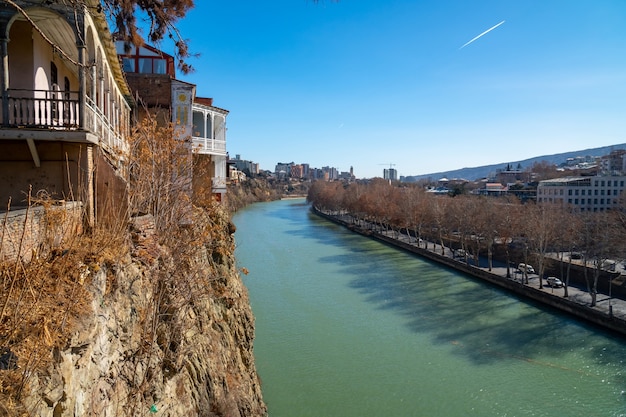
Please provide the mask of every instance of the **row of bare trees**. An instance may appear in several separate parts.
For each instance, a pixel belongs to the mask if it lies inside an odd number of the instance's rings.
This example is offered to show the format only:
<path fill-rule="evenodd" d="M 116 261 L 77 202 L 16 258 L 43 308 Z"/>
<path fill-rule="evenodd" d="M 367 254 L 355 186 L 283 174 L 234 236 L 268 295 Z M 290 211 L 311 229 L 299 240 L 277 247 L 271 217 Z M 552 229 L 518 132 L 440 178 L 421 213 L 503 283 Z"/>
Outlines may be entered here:
<path fill-rule="evenodd" d="M 602 270 L 609 261 L 618 262 L 625 259 L 625 249 L 622 235 L 626 229 L 623 211 L 577 212 L 560 205 L 527 203 L 523 204 L 514 197 L 492 197 L 461 195 L 455 197 L 434 195 L 425 191 L 422 187 L 409 185 L 395 186 L 383 180 L 374 180 L 366 183 L 315 182 L 310 188 L 308 199 L 316 208 L 336 214 L 349 215 L 351 220 L 360 225 L 405 235 L 420 245 L 439 244 L 442 252 L 446 246 L 462 249 L 466 256 L 473 256 L 477 264 L 479 254 L 486 256 L 491 271 L 495 249 L 507 264 L 507 277 L 511 275 L 510 266 L 513 261 L 535 264 L 540 278 L 540 288 L 547 269 L 547 254 L 556 255 L 560 261 L 560 275 L 564 277 L 566 298 L 570 274 L 572 253 L 580 254 L 584 268 L 587 287 L 592 299 L 591 304 L 595 306 L 598 283 Z"/>

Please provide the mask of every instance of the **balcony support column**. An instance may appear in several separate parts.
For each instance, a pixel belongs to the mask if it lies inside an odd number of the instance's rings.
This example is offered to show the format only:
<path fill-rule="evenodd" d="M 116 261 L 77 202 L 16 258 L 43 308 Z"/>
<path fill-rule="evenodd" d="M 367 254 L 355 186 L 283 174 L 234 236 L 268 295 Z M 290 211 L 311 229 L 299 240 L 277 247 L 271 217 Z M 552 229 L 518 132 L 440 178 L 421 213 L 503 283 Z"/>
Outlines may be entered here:
<path fill-rule="evenodd" d="M 79 103 L 79 117 L 78 122 L 80 128 L 84 129 L 85 127 L 86 99 L 85 101 L 87 87 L 86 84 L 86 73 L 85 56 L 86 48 L 84 44 L 77 44 L 79 68 L 78 67 L 79 89 L 78 99 Z"/>
<path fill-rule="evenodd" d="M 9 123 L 9 107 L 8 98 L 9 76 L 8 49 L 8 45 L 9 39 L 5 36 L 0 37 L 0 54 L 2 61 L 0 65 L 0 88 L 2 96 L 2 123 L 6 125 Z"/>

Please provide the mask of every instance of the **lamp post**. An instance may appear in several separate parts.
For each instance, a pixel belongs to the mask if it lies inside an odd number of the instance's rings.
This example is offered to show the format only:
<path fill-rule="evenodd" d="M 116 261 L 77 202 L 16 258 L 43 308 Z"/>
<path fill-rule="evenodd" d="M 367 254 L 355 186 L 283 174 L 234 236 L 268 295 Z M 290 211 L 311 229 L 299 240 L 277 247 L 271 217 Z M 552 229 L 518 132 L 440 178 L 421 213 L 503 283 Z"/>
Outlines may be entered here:
<path fill-rule="evenodd" d="M 611 275 L 610 277 L 609 275 L 609 317 L 613 317 L 613 314 L 611 300 L 612 279 Z"/>

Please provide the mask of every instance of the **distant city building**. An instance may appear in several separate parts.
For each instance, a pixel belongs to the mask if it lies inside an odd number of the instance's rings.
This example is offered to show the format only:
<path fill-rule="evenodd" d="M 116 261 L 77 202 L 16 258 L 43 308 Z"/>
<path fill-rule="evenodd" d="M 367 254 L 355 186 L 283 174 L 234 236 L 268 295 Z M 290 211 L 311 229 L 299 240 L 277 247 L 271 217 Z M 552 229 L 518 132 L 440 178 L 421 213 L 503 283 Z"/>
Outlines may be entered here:
<path fill-rule="evenodd" d="M 241 160 L 239 153 L 235 157 L 229 160 L 229 164 L 234 165 L 238 171 L 246 172 L 250 175 L 258 175 L 260 171 L 259 164 L 248 160 Z"/>
<path fill-rule="evenodd" d="M 611 152 L 607 155 L 601 158 L 600 164 L 602 171 L 611 174 L 621 174 L 626 172 L 625 165 L 626 150 L 620 149 Z"/>
<path fill-rule="evenodd" d="M 303 165 L 299 164 L 295 164 L 290 166 L 290 177 L 293 178 L 304 178 L 304 174 Z"/>
<path fill-rule="evenodd" d="M 498 182 L 493 183 L 491 182 L 487 182 L 484 188 L 478 189 L 476 193 L 482 195 L 495 196 L 499 196 L 507 194 L 508 190 L 508 186 L 503 185 Z"/>
<path fill-rule="evenodd" d="M 626 176 L 595 176 L 591 177 L 567 177 L 541 181 L 539 182 L 537 190 L 537 203 L 559 203 L 563 205 L 568 205 L 580 211 L 603 211 L 609 209 L 616 208 L 621 204 L 620 199 L 622 194 L 626 188 Z"/>
<path fill-rule="evenodd" d="M 324 179 L 328 181 L 331 181 L 339 179 L 339 176 L 337 168 L 325 166 L 327 167 L 322 167 L 322 170 L 324 174 Z"/>
<path fill-rule="evenodd" d="M 397 174 L 397 170 L 392 168 L 388 168 L 390 169 L 384 169 L 383 174 L 383 178 L 387 180 L 396 181 L 398 178 Z"/>
<path fill-rule="evenodd" d="M 276 164 L 274 174 L 280 179 L 285 179 L 289 177 L 291 172 L 291 166 L 294 165 L 294 162 L 286 163 L 280 163 L 280 162 Z"/>

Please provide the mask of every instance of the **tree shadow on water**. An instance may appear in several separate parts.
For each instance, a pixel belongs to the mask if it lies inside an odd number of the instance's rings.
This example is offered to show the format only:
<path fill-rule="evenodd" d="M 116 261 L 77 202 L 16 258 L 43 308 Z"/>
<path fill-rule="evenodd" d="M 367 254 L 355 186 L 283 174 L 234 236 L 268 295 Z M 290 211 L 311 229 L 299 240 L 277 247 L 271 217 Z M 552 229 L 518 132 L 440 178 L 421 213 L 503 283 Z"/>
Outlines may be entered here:
<path fill-rule="evenodd" d="M 477 364 L 491 364 L 504 360 L 529 360 L 550 357 L 556 361 L 565 352 L 576 349 L 580 350 L 596 361 L 607 361 L 609 356 L 618 363 L 626 359 L 624 351 L 625 341 L 550 309 L 511 294 L 454 270 L 376 242 L 372 246 L 371 242 L 365 245 L 354 245 L 349 247 L 350 255 L 327 256 L 320 261 L 340 265 L 341 273 L 353 276 L 349 286 L 364 295 L 366 302 L 375 304 L 378 309 L 389 310 L 403 316 L 410 331 L 426 335 L 436 344 L 459 346 L 453 352 Z M 597 356 L 599 349 L 603 349 L 603 359 Z M 599 333 L 607 338 L 588 337 Z"/>
<path fill-rule="evenodd" d="M 532 361 L 536 358 L 552 358 L 556 361 L 564 353 L 576 349 L 593 361 L 621 363 L 626 362 L 626 340 L 534 302 L 524 299 L 452 269 L 351 232 L 340 226 L 307 212 L 304 223 L 301 208 L 288 208 L 273 214 L 290 221 L 294 227 L 286 233 L 306 239 L 312 239 L 326 246 L 335 246 L 340 254 L 320 258 L 319 262 L 338 265 L 341 273 L 353 277 L 348 285 L 365 296 L 365 301 L 375 305 L 378 309 L 392 311 L 402 317 L 411 332 L 427 335 L 435 344 L 459 346 L 452 351 L 477 364 L 491 364 L 506 360 L 525 360 Z"/>

